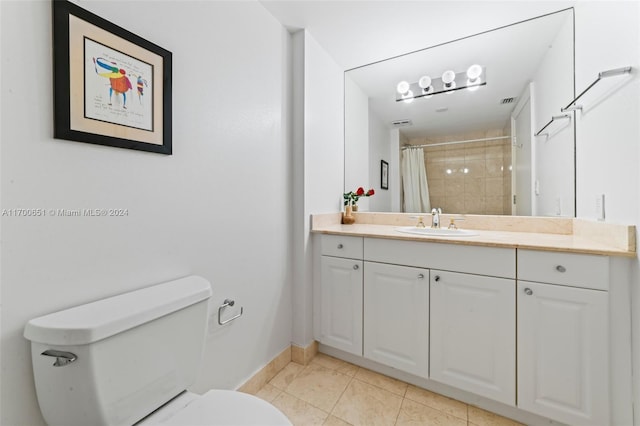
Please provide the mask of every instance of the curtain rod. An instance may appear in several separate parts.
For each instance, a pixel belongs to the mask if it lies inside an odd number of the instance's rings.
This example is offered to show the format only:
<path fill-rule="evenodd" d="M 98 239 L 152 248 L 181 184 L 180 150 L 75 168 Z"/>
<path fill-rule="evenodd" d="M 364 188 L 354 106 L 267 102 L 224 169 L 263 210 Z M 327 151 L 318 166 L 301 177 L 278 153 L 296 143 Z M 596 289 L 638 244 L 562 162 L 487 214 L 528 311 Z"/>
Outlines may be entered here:
<path fill-rule="evenodd" d="M 456 141 L 437 143 L 433 144 L 415 145 L 406 145 L 401 148 L 403 150 L 413 148 L 419 148 L 430 147 L 450 145 L 468 143 L 486 141 L 491 140 L 508 139 L 512 136 L 501 136 L 499 137 L 492 137 L 479 139 L 475 139 Z"/>

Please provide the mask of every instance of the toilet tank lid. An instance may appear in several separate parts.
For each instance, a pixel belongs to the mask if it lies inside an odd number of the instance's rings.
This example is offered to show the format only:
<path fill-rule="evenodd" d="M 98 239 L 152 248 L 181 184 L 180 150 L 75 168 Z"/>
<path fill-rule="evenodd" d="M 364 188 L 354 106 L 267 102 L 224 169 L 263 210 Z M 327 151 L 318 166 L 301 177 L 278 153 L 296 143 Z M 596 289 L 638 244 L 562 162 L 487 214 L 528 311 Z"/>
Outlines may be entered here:
<path fill-rule="evenodd" d="M 203 278 L 196 275 L 183 278 L 107 298 L 40 317 L 30 320 L 25 327 L 24 337 L 34 342 L 55 345 L 83 345 L 98 341 L 179 310 L 209 298 L 212 293 L 210 283 Z"/>

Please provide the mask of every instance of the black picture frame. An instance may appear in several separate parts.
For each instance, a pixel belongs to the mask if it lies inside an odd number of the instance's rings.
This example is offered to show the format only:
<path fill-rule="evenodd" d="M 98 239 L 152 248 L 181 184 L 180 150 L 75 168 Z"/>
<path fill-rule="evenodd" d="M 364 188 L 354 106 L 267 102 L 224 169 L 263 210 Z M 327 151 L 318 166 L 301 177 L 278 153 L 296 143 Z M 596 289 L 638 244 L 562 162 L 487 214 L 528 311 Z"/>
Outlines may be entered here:
<path fill-rule="evenodd" d="M 172 53 L 165 49 L 114 24 L 68 1 L 52 0 L 53 28 L 54 138 L 172 155 Z M 96 56 L 100 52 L 106 52 L 101 56 Z M 131 78 L 137 79 L 132 84 Z"/>
<path fill-rule="evenodd" d="M 381 160 L 381 189 L 388 190 L 389 166 L 388 162 Z"/>

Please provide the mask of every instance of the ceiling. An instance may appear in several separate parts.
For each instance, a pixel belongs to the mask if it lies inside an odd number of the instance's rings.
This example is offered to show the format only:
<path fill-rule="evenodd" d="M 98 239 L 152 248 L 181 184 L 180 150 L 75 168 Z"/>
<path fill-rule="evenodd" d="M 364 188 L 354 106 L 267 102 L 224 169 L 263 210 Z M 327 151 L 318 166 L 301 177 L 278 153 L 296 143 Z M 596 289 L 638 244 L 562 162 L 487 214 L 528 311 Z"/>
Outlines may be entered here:
<path fill-rule="evenodd" d="M 411 119 L 414 125 L 400 129 L 407 138 L 419 138 L 427 127 L 431 136 L 450 134 L 453 127 L 457 133 L 494 128 L 503 128 L 515 104 L 500 105 L 500 99 L 520 95 L 552 41 L 561 23 L 558 19 L 547 22 L 547 29 L 538 33 L 546 35 L 531 37 L 537 32 L 531 28 L 537 20 L 514 26 L 508 25 L 573 6 L 573 1 L 445 1 L 418 0 L 410 1 L 310 1 L 304 0 L 276 1 L 264 0 L 260 3 L 291 32 L 304 28 L 344 70 L 352 70 L 347 73 L 370 98 L 370 106 L 381 121 L 388 125 L 394 120 Z M 440 76 L 446 68 L 461 72 L 474 62 L 486 66 L 488 83 L 473 93 L 463 90 L 447 95 L 443 94 L 427 99 L 418 99 L 410 104 L 394 101 L 394 86 L 403 79 L 413 83 L 426 73 L 433 78 Z M 463 38 L 464 40 L 429 49 L 425 48 Z M 400 55 L 406 55 L 394 61 L 383 61 Z M 504 26 L 510 26 L 505 30 L 489 31 Z M 500 35 L 506 30 L 510 32 L 506 38 Z M 487 31 L 483 36 L 467 37 Z M 437 113 L 436 109 L 448 109 L 443 113 Z M 423 53 L 405 54 L 422 50 Z M 526 48 L 527 55 L 521 55 Z"/>
<path fill-rule="evenodd" d="M 369 99 L 369 106 L 375 115 L 389 127 L 392 121 L 409 119 L 414 123 L 410 126 L 400 130 L 408 139 L 454 135 L 500 130 L 509 124 L 510 115 L 517 102 L 502 103 L 503 98 L 517 98 L 534 77 L 545 55 L 552 49 L 566 49 L 555 55 L 572 56 L 570 31 L 560 31 L 572 15 L 569 10 L 460 40 L 348 71 L 345 76 L 356 84 Z M 444 71 L 450 69 L 458 73 L 466 71 L 469 66 L 476 63 L 486 68 L 486 75 L 481 77 L 486 84 L 474 91 L 460 90 L 447 94 L 440 94 L 427 98 L 419 98 L 410 103 L 396 102 L 395 88 L 398 82 L 404 80 L 414 84 L 422 75 L 428 75 L 433 79 L 441 76 Z M 564 38 L 556 42 L 559 32 Z"/>
<path fill-rule="evenodd" d="M 573 6 L 574 1 L 557 0 L 553 1 L 483 1 L 385 0 L 378 1 L 360 0 L 353 1 L 335 0 L 314 1 L 300 0 L 279 1 L 261 0 L 261 4 L 280 22 L 291 31 L 305 28 L 337 63 L 346 70 L 456 39 Z"/>

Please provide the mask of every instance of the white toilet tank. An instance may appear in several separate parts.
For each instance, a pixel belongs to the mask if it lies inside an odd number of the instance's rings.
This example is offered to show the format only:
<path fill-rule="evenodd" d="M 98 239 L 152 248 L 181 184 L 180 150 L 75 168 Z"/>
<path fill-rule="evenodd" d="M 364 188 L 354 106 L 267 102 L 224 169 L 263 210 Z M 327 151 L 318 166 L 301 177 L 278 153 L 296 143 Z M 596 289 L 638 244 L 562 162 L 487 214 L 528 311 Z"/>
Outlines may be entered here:
<path fill-rule="evenodd" d="M 40 317 L 29 321 L 24 330 L 24 336 L 31 341 L 33 366 L 38 400 L 43 415 L 48 425 L 132 425 L 177 395 L 194 382 L 201 361 L 206 333 L 208 306 L 211 289 L 209 282 L 202 277 L 190 276 Z"/>

